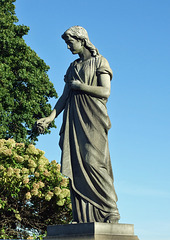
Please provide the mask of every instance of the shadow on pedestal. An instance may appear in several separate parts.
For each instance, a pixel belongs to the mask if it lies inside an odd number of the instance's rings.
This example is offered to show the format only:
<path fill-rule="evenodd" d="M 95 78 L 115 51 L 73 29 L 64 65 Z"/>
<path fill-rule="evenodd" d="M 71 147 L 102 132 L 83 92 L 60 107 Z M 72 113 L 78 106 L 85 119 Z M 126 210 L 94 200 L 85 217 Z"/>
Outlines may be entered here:
<path fill-rule="evenodd" d="M 48 226 L 47 229 L 47 235 L 46 240 L 98 240 L 139 240 L 137 236 L 134 235 L 134 225 L 130 224 L 119 224 L 103 223 L 96 222 L 92 223 L 86 223 L 76 224 L 62 225 Z"/>

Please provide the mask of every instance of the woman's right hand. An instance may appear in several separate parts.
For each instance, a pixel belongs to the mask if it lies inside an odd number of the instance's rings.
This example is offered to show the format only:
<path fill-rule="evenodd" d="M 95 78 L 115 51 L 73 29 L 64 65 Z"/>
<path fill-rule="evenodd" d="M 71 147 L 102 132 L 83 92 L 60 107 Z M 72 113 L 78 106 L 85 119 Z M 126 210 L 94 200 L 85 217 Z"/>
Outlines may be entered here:
<path fill-rule="evenodd" d="M 42 118 L 38 120 L 37 119 L 36 126 L 36 127 L 38 131 L 38 133 L 42 133 L 40 134 L 44 133 L 45 130 L 52 121 L 49 117 L 44 117 L 46 118 Z"/>

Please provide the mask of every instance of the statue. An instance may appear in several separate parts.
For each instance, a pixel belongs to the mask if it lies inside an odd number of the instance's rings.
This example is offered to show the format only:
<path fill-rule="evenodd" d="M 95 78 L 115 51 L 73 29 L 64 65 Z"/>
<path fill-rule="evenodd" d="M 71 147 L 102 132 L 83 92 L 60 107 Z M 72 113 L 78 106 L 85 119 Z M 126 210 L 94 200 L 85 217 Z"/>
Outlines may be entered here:
<path fill-rule="evenodd" d="M 65 84 L 64 90 L 62 95 L 57 102 L 50 116 L 41 119 L 37 121 L 38 132 L 42 133 L 47 126 L 64 110 L 62 126 L 60 132 L 60 140 L 59 144 L 62 150 L 61 165 L 61 172 L 70 179 L 70 186 L 72 206 L 73 216 L 73 223 L 102 222 L 113 223 L 117 223 L 120 218 L 116 203 L 117 199 L 113 183 L 113 177 L 109 151 L 108 144 L 108 131 L 111 126 L 107 112 L 106 103 L 110 93 L 110 81 L 112 78 L 112 71 L 107 60 L 101 56 L 95 46 L 90 41 L 86 30 L 79 26 L 74 26 L 65 31 L 62 37 L 65 41 L 69 50 L 74 54 L 78 54 L 79 58 L 71 63 L 64 78 Z"/>

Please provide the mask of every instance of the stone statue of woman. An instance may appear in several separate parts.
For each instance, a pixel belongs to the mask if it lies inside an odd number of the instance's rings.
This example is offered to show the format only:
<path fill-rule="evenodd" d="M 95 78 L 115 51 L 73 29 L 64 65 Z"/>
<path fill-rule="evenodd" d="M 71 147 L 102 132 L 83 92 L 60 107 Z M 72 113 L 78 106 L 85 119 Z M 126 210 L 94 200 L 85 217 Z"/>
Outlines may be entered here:
<path fill-rule="evenodd" d="M 117 199 L 113 183 L 113 178 L 108 143 L 108 131 L 111 125 L 107 112 L 106 103 L 110 93 L 110 81 L 112 78 L 112 71 L 107 60 L 102 56 L 90 41 L 86 30 L 79 26 L 74 26 L 65 31 L 62 37 L 66 43 L 69 50 L 74 54 L 78 54 L 79 58 L 70 64 L 64 79 L 65 85 L 63 93 L 57 102 L 50 116 L 41 119 L 37 121 L 38 130 L 42 132 L 64 109 L 62 126 L 60 132 L 60 146 L 62 151 L 61 164 L 61 172 L 70 179 L 70 186 L 72 206 L 73 216 L 73 222 L 79 223 L 94 222 L 100 222 L 117 223 L 120 218 L 116 203 Z"/>

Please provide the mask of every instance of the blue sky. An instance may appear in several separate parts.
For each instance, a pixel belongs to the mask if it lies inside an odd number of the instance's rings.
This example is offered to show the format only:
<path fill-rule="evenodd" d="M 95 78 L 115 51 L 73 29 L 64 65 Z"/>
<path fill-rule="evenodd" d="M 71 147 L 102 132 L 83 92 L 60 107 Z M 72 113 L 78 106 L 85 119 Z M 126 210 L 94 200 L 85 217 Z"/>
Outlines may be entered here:
<path fill-rule="evenodd" d="M 50 67 L 49 76 L 54 85 L 59 96 L 61 95 L 64 85 L 63 77 L 69 65 L 76 57 L 70 53 L 60 36 L 65 30 L 74 25 L 81 25 L 88 31 L 90 39 L 100 52 L 109 62 L 114 74 L 112 82 L 111 93 L 107 106 L 112 125 L 109 135 L 109 143 L 118 201 L 121 218 L 120 222 L 134 224 L 136 234 L 140 240 L 170 240 L 170 176 L 169 172 L 170 166 L 170 50 L 170 0 L 85 0 L 62 0 L 16 0 L 16 14 L 19 19 L 19 23 L 30 27 L 29 35 L 24 38 L 26 42 Z M 56 119 L 57 129 L 53 129 L 51 134 L 40 136 L 37 147 L 45 151 L 47 157 L 50 161 L 54 159 L 60 162 L 60 150 L 58 145 L 60 128 L 62 120 L 62 115 Z M 51 98 L 50 102 L 53 108 L 56 100 Z"/>

